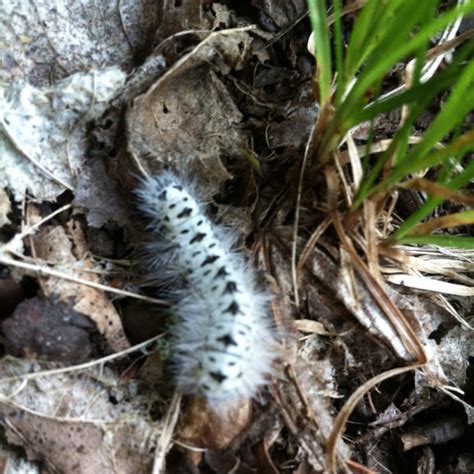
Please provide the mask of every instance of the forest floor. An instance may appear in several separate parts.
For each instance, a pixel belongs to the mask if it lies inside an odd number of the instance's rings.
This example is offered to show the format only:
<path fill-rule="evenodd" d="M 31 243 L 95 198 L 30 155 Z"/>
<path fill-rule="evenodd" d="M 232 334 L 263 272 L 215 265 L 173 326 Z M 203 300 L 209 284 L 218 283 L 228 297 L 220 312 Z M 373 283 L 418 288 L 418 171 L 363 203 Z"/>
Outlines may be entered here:
<path fill-rule="evenodd" d="M 289 472 L 474 473 L 472 384 L 472 329 L 467 320 L 472 311 L 474 252 L 400 245 L 390 253 L 378 252 L 377 244 L 423 203 L 423 192 L 399 189 L 384 212 L 377 213 L 367 204 L 365 226 L 355 225 L 342 210 L 355 191 L 354 153 L 361 153 L 369 140 L 383 152 L 401 123 L 401 110 L 354 128 L 335 161 L 320 167 L 315 159 L 302 175 L 302 163 L 320 111 L 314 81 L 315 59 L 307 47 L 311 29 L 305 0 L 256 0 L 241 2 L 150 1 L 95 2 L 70 0 L 52 5 L 45 1 L 17 2 L 0 7 L 1 30 L 0 111 L 0 348 L 0 472 L 129 473 L 266 473 Z M 237 248 L 258 272 L 258 285 L 269 294 L 268 310 L 279 346 L 274 372 L 255 400 L 240 400 L 225 416 L 197 396 L 181 396 L 168 367 L 173 348 L 166 290 L 149 284 L 139 259 L 145 231 L 135 205 L 136 176 L 156 175 L 168 168 L 190 181 L 208 216 L 235 236 Z M 410 139 L 415 144 L 443 106 L 443 94 L 414 125 Z M 403 81 L 406 64 L 400 63 L 385 79 L 382 92 L 396 89 Z M 364 2 L 344 2 L 355 7 L 343 17 L 347 36 Z M 340 236 L 353 227 L 353 246 Z M 414 359 L 408 343 L 425 356 Z M 471 27 L 465 21 L 459 33 Z"/>

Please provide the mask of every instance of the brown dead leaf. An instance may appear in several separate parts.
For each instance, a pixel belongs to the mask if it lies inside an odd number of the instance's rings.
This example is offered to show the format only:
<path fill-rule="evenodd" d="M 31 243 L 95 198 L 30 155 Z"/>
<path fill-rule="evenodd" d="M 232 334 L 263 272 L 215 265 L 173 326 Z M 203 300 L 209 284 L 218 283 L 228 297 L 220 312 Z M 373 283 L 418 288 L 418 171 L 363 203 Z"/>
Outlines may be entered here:
<path fill-rule="evenodd" d="M 222 450 L 229 446 L 236 437 L 239 436 L 249 423 L 251 414 L 251 405 L 250 401 L 244 401 L 239 405 L 227 411 L 225 415 L 217 412 L 203 399 L 192 397 L 186 406 L 184 416 L 183 414 L 184 425 L 179 432 L 179 440 L 186 444 L 200 448 Z"/>
<path fill-rule="evenodd" d="M 314 105 L 311 106 L 299 108 L 292 113 L 282 122 L 272 122 L 269 126 L 268 136 L 270 148 L 287 147 L 285 146 L 297 148 L 301 146 L 307 142 L 311 129 L 317 117 L 320 108 Z"/>
<path fill-rule="evenodd" d="M 129 150 L 144 166 L 148 171 L 155 172 L 167 164 L 186 176 L 192 176 L 199 187 L 210 191 L 217 190 L 222 182 L 230 177 L 220 160 L 222 156 L 240 155 L 240 149 L 247 146 L 248 136 L 241 128 L 242 116 L 225 87 L 214 70 L 216 68 L 223 72 L 240 68 L 249 54 L 252 40 L 246 28 L 213 32 L 167 71 L 150 89 L 147 93 L 137 98 L 127 116 L 127 125 L 129 136 Z M 125 173 L 129 173 L 130 165 L 126 162 L 123 168 Z"/>
<path fill-rule="evenodd" d="M 65 303 L 54 302 L 36 297 L 24 301 L 18 305 L 12 317 L 4 321 L 2 325 L 6 340 L 7 346 L 12 353 L 19 356 L 29 358 L 38 358 L 61 362 L 68 365 L 76 364 L 87 360 L 93 349 L 89 336 L 94 332 L 95 326 L 90 319 L 78 313 Z"/>
<path fill-rule="evenodd" d="M 25 448 L 29 460 L 43 461 L 52 472 L 59 472 L 91 474 L 102 473 L 128 473 L 132 474 L 149 472 L 151 466 L 150 443 L 152 432 L 146 425 L 131 421 L 118 421 L 114 423 L 99 423 L 88 421 L 63 419 L 29 412 L 3 402 L 0 407 L 8 441 Z"/>
<path fill-rule="evenodd" d="M 153 460 L 153 448 L 159 430 L 146 414 L 151 404 L 157 403 L 160 397 L 155 390 L 148 390 L 144 383 L 139 391 L 135 381 L 127 382 L 119 377 L 116 372 L 100 361 L 90 362 L 81 366 L 57 369 L 50 364 L 27 361 L 6 356 L 0 362 L 0 424 L 5 429 L 10 442 L 23 447 L 27 452 L 30 459 L 44 461 L 51 472 L 100 472 L 149 473 Z"/>
<path fill-rule="evenodd" d="M 88 316 L 96 325 L 99 332 L 104 335 L 112 351 L 119 351 L 128 347 L 128 342 L 124 333 L 120 317 L 110 300 L 99 290 L 56 278 L 48 278 L 40 277 L 40 284 L 45 295 L 51 298 L 56 298 L 66 303 L 70 301 L 74 302 L 74 311 Z M 72 220 L 67 223 L 66 229 L 60 226 L 43 226 L 33 239 L 33 247 L 37 258 L 63 269 L 67 267 L 72 268 L 77 275 L 93 282 L 100 282 L 98 274 L 94 273 L 95 266 L 88 256 L 88 248 L 82 231 L 77 221 Z"/>

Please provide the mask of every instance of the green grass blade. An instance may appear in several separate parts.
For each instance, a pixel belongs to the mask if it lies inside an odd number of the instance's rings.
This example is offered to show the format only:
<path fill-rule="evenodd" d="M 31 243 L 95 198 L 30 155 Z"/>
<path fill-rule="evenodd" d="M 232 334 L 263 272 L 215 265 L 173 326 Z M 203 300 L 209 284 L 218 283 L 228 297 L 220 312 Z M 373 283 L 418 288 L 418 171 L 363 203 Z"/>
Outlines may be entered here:
<path fill-rule="evenodd" d="M 414 162 L 406 162 L 403 167 L 396 168 L 381 187 L 386 190 L 392 187 L 409 175 L 421 170 L 427 169 L 441 164 L 451 156 L 462 156 L 462 154 L 470 150 L 474 149 L 474 131 L 470 131 L 459 137 L 444 148 L 438 150 Z"/>
<path fill-rule="evenodd" d="M 368 37 L 371 33 L 372 27 L 377 21 L 378 16 L 381 14 L 380 3 L 378 0 L 369 0 L 365 7 L 361 11 L 354 25 L 347 50 L 346 61 L 346 66 L 347 80 L 350 81 L 354 76 L 361 62 L 361 55 L 368 54 L 367 50 L 364 47 Z"/>
<path fill-rule="evenodd" d="M 406 160 L 411 168 L 416 162 L 421 162 L 423 158 L 457 126 L 474 107 L 474 60 L 463 69 L 458 80 L 452 87 L 452 92 L 440 111 L 424 134 L 422 141 L 413 148 L 412 152 L 406 156 Z"/>
<path fill-rule="evenodd" d="M 404 105 L 416 104 L 422 98 L 428 97 L 431 98 L 445 90 L 449 89 L 459 77 L 459 68 L 452 66 L 451 67 L 435 76 L 425 83 L 416 85 L 409 89 L 396 95 L 380 100 L 374 102 L 366 107 L 362 108 L 354 113 L 348 122 L 348 126 L 351 128 L 356 125 L 365 121 L 371 120 L 381 114 L 390 112 Z"/>
<path fill-rule="evenodd" d="M 343 130 L 347 130 L 348 126 L 347 120 L 365 101 L 365 96 L 368 90 L 376 83 L 381 80 L 389 69 L 395 64 L 413 53 L 425 44 L 426 41 L 457 18 L 460 14 L 472 11 L 474 11 L 474 1 L 458 8 L 454 8 L 428 23 L 421 28 L 418 33 L 404 41 L 404 38 L 400 38 L 403 42 L 395 44 L 395 38 L 392 38 L 392 49 L 384 47 L 383 52 L 386 54 L 379 54 L 369 61 L 348 95 L 346 99 L 336 113 L 336 121 L 343 124 Z"/>
<path fill-rule="evenodd" d="M 320 100 L 322 108 L 331 97 L 332 69 L 330 41 L 326 5 L 325 0 L 308 0 L 309 13 L 314 35 L 314 45 L 315 53 L 319 70 L 319 76 L 318 81 L 320 93 Z"/>
<path fill-rule="evenodd" d="M 408 236 L 401 239 L 396 243 L 404 244 L 431 245 L 441 247 L 445 247 L 474 250 L 474 238 L 472 237 L 453 236 L 441 235 L 421 235 L 419 236 Z"/>
<path fill-rule="evenodd" d="M 432 196 L 427 199 L 424 205 L 406 219 L 393 235 L 393 239 L 398 240 L 403 239 L 411 230 L 414 227 L 425 218 L 432 213 L 434 209 L 440 205 L 444 200 L 443 198 Z M 463 172 L 452 178 L 448 175 L 439 181 L 451 191 L 458 191 L 474 179 L 474 159 L 466 167 Z"/>
<path fill-rule="evenodd" d="M 356 196 L 352 208 L 354 210 L 358 208 L 366 198 L 371 196 L 374 192 L 373 190 L 374 184 L 378 179 L 385 164 L 395 153 L 397 156 L 405 150 L 408 145 L 407 145 L 414 121 L 418 118 L 422 111 L 425 110 L 430 98 L 425 98 L 425 100 L 420 100 L 410 112 L 404 124 L 396 133 L 391 143 L 388 148 L 380 158 L 375 163 L 372 169 L 368 175 L 364 177 Z M 374 189 L 380 190 L 381 185 L 380 185 Z"/>
<path fill-rule="evenodd" d="M 342 16 L 341 0 L 334 0 L 333 4 L 334 8 L 334 47 L 336 64 L 337 80 L 335 104 L 336 109 L 340 103 L 342 97 L 345 81 L 344 56 L 344 47 L 342 29 Z"/>

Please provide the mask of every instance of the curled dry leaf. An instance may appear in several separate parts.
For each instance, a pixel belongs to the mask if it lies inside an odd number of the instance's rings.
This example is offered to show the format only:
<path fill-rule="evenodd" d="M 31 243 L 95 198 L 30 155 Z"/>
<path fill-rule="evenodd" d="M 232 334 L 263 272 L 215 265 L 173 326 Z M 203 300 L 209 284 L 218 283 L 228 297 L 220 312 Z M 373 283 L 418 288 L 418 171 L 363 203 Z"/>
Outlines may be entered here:
<path fill-rule="evenodd" d="M 36 199 L 53 199 L 67 189 L 73 190 L 78 176 L 84 161 L 87 144 L 85 138 L 87 123 L 103 114 L 112 98 L 123 85 L 125 78 L 125 73 L 115 66 L 107 69 L 74 74 L 50 87 L 39 89 L 28 84 L 14 83 L 6 88 L 0 88 L 0 153 L 2 157 L 0 164 L 0 186 L 5 186 L 10 188 L 18 201 L 22 198 L 26 190 L 35 195 Z"/>
<path fill-rule="evenodd" d="M 96 289 L 74 283 L 57 278 L 40 278 L 40 284 L 45 295 L 51 298 L 56 298 L 64 302 L 73 302 L 73 309 L 79 313 L 86 315 L 95 323 L 99 332 L 104 335 L 108 344 L 113 351 L 117 351 L 127 348 L 128 344 L 119 315 L 113 305 L 104 293 Z M 75 221 L 69 221 L 66 229 L 59 226 L 45 226 L 34 236 L 33 245 L 36 257 L 53 265 L 57 265 L 61 269 L 68 268 L 67 273 L 73 273 L 92 282 L 100 282 L 94 263 L 88 257 L 87 244 L 79 224 Z"/>

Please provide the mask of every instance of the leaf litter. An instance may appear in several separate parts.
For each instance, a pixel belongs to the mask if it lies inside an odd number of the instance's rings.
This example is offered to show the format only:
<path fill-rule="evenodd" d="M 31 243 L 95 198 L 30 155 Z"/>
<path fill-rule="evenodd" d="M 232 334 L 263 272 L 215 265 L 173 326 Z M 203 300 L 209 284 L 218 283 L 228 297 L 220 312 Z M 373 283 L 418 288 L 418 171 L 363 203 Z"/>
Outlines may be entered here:
<path fill-rule="evenodd" d="M 393 454 L 393 433 L 404 445 L 428 449 L 419 462 L 450 439 L 463 439 L 465 424 L 461 408 L 450 397 L 463 401 L 470 354 L 469 296 L 472 292 L 472 254 L 398 247 L 396 255 L 377 254 L 376 244 L 386 237 L 399 217 L 386 213 L 384 222 L 370 221 L 374 211 L 367 207 L 365 216 L 372 225 L 351 235 L 358 248 L 344 245 L 344 231 L 339 229 L 339 241 L 329 230 L 329 200 L 322 175 L 302 182 L 299 199 L 298 239 L 292 240 L 300 163 L 319 109 L 312 95 L 312 57 L 305 51 L 309 33 L 304 2 L 252 2 L 249 12 L 216 3 L 199 5 L 195 2 L 124 2 L 100 12 L 95 4 L 80 2 L 55 10 L 36 0 L 22 16 L 24 5 L 0 10 L 2 22 L 13 19 L 4 36 L 9 48 L 1 75 L 2 103 L 0 205 L 2 279 L 12 278 L 29 296 L 2 320 L 5 354 L 0 367 L 0 407 L 4 432 L 0 462 L 28 471 L 97 472 L 199 472 L 202 467 L 213 472 L 305 472 L 329 472 L 336 461 L 343 472 L 360 466 L 377 471 L 381 464 L 396 473 L 402 467 Z M 166 167 L 185 174 L 206 198 L 217 219 L 240 233 L 239 243 L 257 263 L 273 294 L 271 308 L 282 345 L 282 355 L 269 391 L 256 402 L 243 402 L 230 419 L 218 419 L 199 399 L 181 400 L 166 368 L 166 325 L 160 293 L 142 284 L 136 248 L 142 237 L 132 207 L 135 176 L 159 172 Z M 348 203 L 360 176 L 360 158 L 366 150 L 349 135 L 338 165 Z M 99 228 L 113 244 L 112 258 L 93 254 L 90 228 Z M 142 300 L 140 341 L 123 323 L 138 311 L 134 298 Z M 441 417 L 437 426 L 423 424 L 422 413 Z M 1 302 L 15 299 L 13 286 L 5 285 Z M 445 438 L 429 436 L 443 427 L 454 427 Z M 361 430 L 348 426 L 348 437 L 339 439 L 349 417 Z M 427 354 L 428 363 L 413 372 L 413 362 Z M 386 149 L 390 141 L 382 141 L 371 150 Z M 260 165 L 256 169 L 244 156 L 251 156 Z M 468 462 L 460 451 L 458 465 Z M 22 446 L 24 458 L 11 446 Z M 367 264 L 354 257 L 361 252 Z M 449 417 L 449 406 L 458 411 Z"/>

